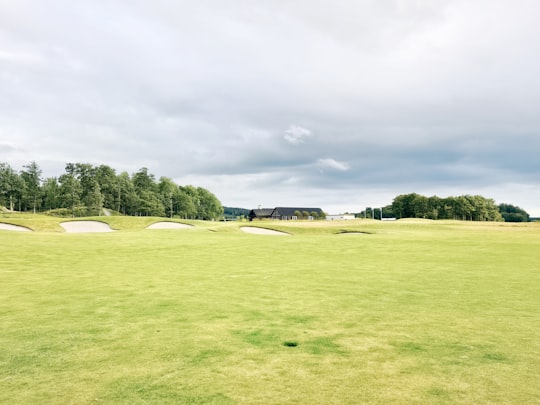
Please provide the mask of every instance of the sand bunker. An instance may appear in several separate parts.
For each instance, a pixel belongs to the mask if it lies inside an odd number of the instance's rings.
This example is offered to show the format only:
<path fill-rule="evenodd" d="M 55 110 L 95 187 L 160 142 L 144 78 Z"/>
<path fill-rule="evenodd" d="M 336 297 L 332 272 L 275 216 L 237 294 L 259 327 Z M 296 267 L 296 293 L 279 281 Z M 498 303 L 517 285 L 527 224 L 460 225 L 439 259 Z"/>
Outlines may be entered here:
<path fill-rule="evenodd" d="M 162 221 L 164 222 L 157 222 L 150 225 L 145 229 L 183 229 L 192 228 L 192 225 L 185 224 L 174 222 L 166 221 Z"/>
<path fill-rule="evenodd" d="M 21 232 L 25 232 L 32 231 L 31 229 L 21 226 L 15 225 L 10 224 L 0 223 L 0 230 L 17 231 Z"/>
<path fill-rule="evenodd" d="M 71 233 L 85 233 L 108 232 L 113 232 L 114 230 L 107 224 L 103 222 L 95 221 L 70 221 L 59 223 L 64 228 L 66 232 Z"/>
<path fill-rule="evenodd" d="M 287 233 L 259 227 L 241 227 L 240 229 L 244 232 L 252 234 L 265 235 L 289 235 Z"/>

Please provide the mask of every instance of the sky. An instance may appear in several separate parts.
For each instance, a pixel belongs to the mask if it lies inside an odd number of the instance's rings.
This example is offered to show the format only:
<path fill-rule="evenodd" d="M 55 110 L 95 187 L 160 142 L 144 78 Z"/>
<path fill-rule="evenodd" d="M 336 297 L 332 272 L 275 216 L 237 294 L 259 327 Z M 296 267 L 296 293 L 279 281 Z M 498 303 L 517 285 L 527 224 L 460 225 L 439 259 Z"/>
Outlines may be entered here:
<path fill-rule="evenodd" d="M 472 194 L 519 206 L 534 216 L 540 216 L 540 3 L 536 0 L 196 0 L 107 0 L 83 1 L 61 0 L 0 0 L 0 159 L 19 171 L 32 160 L 38 163 L 45 177 L 60 176 L 67 162 L 102 164 L 132 174 L 144 166 L 158 178 L 165 175 L 180 185 L 191 184 L 209 189 L 226 206 L 248 208 L 284 206 L 319 207 L 331 215 L 390 204 L 395 196 L 412 192 L 443 197 Z"/>

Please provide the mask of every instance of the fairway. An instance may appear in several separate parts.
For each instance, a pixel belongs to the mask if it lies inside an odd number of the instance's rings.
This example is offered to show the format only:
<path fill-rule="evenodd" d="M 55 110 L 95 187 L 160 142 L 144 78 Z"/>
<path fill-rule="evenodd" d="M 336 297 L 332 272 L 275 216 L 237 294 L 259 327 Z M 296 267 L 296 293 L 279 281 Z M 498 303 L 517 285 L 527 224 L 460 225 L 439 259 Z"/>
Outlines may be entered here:
<path fill-rule="evenodd" d="M 27 226 L 37 232 L 0 231 L 0 403 L 91 404 L 95 403 L 216 404 L 499 403 L 540 403 L 540 227 L 538 223 L 519 224 L 408 220 L 392 222 L 370 221 L 305 221 L 249 223 L 289 234 L 284 236 L 245 233 L 239 228 L 247 223 L 184 221 L 193 227 L 178 229 L 144 229 L 159 218 L 102 217 L 116 232 L 89 234 L 64 233 L 56 219 L 25 217 L 0 218 L 0 222 Z"/>

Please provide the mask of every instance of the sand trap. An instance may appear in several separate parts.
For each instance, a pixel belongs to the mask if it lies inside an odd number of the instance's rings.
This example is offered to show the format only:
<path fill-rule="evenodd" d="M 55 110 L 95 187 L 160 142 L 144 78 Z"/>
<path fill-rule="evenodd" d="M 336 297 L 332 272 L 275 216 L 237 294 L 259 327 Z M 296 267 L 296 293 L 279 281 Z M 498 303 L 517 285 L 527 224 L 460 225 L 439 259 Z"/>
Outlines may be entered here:
<path fill-rule="evenodd" d="M 85 233 L 108 232 L 113 232 L 114 230 L 107 224 L 103 222 L 95 221 L 70 221 L 59 223 L 64 228 L 66 232 L 73 233 Z"/>
<path fill-rule="evenodd" d="M 244 232 L 252 234 L 265 235 L 289 235 L 287 233 L 259 227 L 241 227 L 240 229 Z"/>
<path fill-rule="evenodd" d="M 185 224 L 174 222 L 166 221 L 162 221 L 164 222 L 157 222 L 150 225 L 145 229 L 183 229 L 192 228 L 192 225 Z"/>
<path fill-rule="evenodd" d="M 10 224 L 0 223 L 0 230 L 17 231 L 21 232 L 25 232 L 32 231 L 31 229 L 21 226 L 15 225 Z"/>

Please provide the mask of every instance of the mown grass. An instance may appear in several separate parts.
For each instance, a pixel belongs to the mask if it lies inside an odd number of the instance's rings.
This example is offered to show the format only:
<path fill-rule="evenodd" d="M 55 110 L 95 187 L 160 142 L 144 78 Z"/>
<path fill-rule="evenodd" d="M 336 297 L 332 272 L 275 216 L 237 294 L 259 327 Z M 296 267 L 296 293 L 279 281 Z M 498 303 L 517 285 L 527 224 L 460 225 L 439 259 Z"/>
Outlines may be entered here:
<path fill-rule="evenodd" d="M 538 372 L 540 368 L 540 227 L 536 224 L 519 225 L 421 221 L 330 223 L 191 223 L 197 226 L 188 230 L 144 230 L 147 218 L 100 217 L 120 232 L 101 234 L 63 234 L 51 225 L 39 225 L 47 232 L 21 233 L 0 230 L 0 403 L 267 403 L 539 403 Z M 239 225 L 256 225 L 289 232 L 289 237 L 242 234 Z"/>

